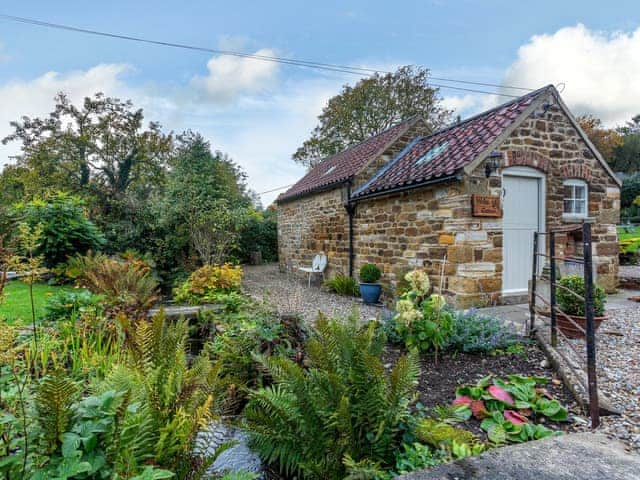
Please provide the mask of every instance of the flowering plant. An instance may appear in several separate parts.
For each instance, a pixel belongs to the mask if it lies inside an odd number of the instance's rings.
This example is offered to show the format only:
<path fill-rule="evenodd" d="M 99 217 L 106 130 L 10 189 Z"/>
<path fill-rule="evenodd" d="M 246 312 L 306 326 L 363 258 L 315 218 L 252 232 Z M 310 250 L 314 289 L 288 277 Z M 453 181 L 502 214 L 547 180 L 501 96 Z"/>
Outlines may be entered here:
<path fill-rule="evenodd" d="M 436 354 L 446 342 L 451 333 L 453 317 L 450 311 L 446 309 L 446 300 L 441 295 L 435 294 L 428 295 L 430 288 L 429 278 L 425 270 L 413 270 L 405 275 L 405 280 L 410 284 L 411 289 L 401 296 L 396 305 L 397 313 L 395 317 L 396 329 L 402 338 L 407 348 L 414 349 L 424 352 L 434 350 Z"/>

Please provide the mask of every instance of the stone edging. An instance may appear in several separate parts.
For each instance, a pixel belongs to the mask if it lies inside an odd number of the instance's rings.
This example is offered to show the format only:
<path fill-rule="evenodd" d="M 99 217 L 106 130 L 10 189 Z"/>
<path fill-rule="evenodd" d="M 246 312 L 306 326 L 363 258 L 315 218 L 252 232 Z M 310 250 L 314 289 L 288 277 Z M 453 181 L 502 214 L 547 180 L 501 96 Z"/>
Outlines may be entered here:
<path fill-rule="evenodd" d="M 589 411 L 589 404 L 588 393 L 582 385 L 588 385 L 586 373 L 583 368 L 574 362 L 569 363 L 549 342 L 539 329 L 535 329 L 534 334 L 535 338 L 554 368 L 562 379 L 564 383 L 580 406 L 587 412 Z M 621 415 L 620 411 L 614 407 L 608 397 L 598 388 L 598 399 L 600 415 Z"/>

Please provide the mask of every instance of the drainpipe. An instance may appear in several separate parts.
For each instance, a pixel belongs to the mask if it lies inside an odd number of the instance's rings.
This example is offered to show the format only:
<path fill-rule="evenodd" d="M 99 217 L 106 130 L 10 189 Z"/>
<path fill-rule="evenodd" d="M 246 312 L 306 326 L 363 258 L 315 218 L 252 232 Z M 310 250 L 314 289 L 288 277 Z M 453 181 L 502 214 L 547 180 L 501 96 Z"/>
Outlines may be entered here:
<path fill-rule="evenodd" d="M 346 186 L 347 184 L 347 200 L 345 204 L 345 208 L 347 212 L 348 216 L 349 242 L 348 254 L 349 266 L 349 276 L 353 278 L 354 262 L 355 255 L 354 248 L 354 226 L 353 222 L 355 213 L 356 205 L 351 200 L 351 192 L 352 184 L 351 180 L 348 180 Z"/>

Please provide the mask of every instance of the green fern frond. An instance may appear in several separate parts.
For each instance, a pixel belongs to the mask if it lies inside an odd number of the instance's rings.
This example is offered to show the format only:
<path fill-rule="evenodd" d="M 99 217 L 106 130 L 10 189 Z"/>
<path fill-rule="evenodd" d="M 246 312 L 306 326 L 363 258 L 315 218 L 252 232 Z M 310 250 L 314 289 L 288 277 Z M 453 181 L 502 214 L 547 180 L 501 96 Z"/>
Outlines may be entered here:
<path fill-rule="evenodd" d="M 43 431 L 48 453 L 55 451 L 62 441 L 62 435 L 67 429 L 71 415 L 71 407 L 77 392 L 77 388 L 74 382 L 64 374 L 64 372 L 57 371 L 43 379 L 37 388 L 35 398 L 35 406 L 38 416 L 38 421 Z"/>

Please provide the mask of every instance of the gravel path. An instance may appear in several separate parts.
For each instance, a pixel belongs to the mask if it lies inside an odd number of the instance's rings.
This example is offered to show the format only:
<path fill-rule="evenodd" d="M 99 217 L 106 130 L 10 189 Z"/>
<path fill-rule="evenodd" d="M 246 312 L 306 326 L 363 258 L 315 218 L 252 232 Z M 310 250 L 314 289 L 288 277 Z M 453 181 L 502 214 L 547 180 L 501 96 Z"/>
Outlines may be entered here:
<path fill-rule="evenodd" d="M 640 307 L 624 307 L 608 310 L 609 318 L 599 329 L 597 335 L 597 363 L 598 387 L 611 401 L 614 406 L 624 413 L 620 416 L 601 417 L 601 426 L 598 431 L 623 440 L 631 450 L 635 450 L 640 454 Z M 586 362 L 586 350 L 584 340 L 571 340 L 573 345 L 581 354 L 581 365 Z M 570 350 L 565 347 L 565 351 L 569 354 Z"/>
<path fill-rule="evenodd" d="M 308 289 L 305 278 L 279 272 L 277 263 L 257 266 L 243 266 L 243 290 L 249 295 L 259 300 L 265 300 L 274 305 L 282 312 L 301 312 L 307 321 L 312 322 L 317 318 L 319 311 L 328 316 L 348 316 L 354 308 L 358 309 L 361 318 L 364 322 L 378 317 L 387 310 L 381 307 L 366 305 L 361 302 L 359 298 L 341 296 L 327 292 L 321 289 L 317 282 Z"/>

